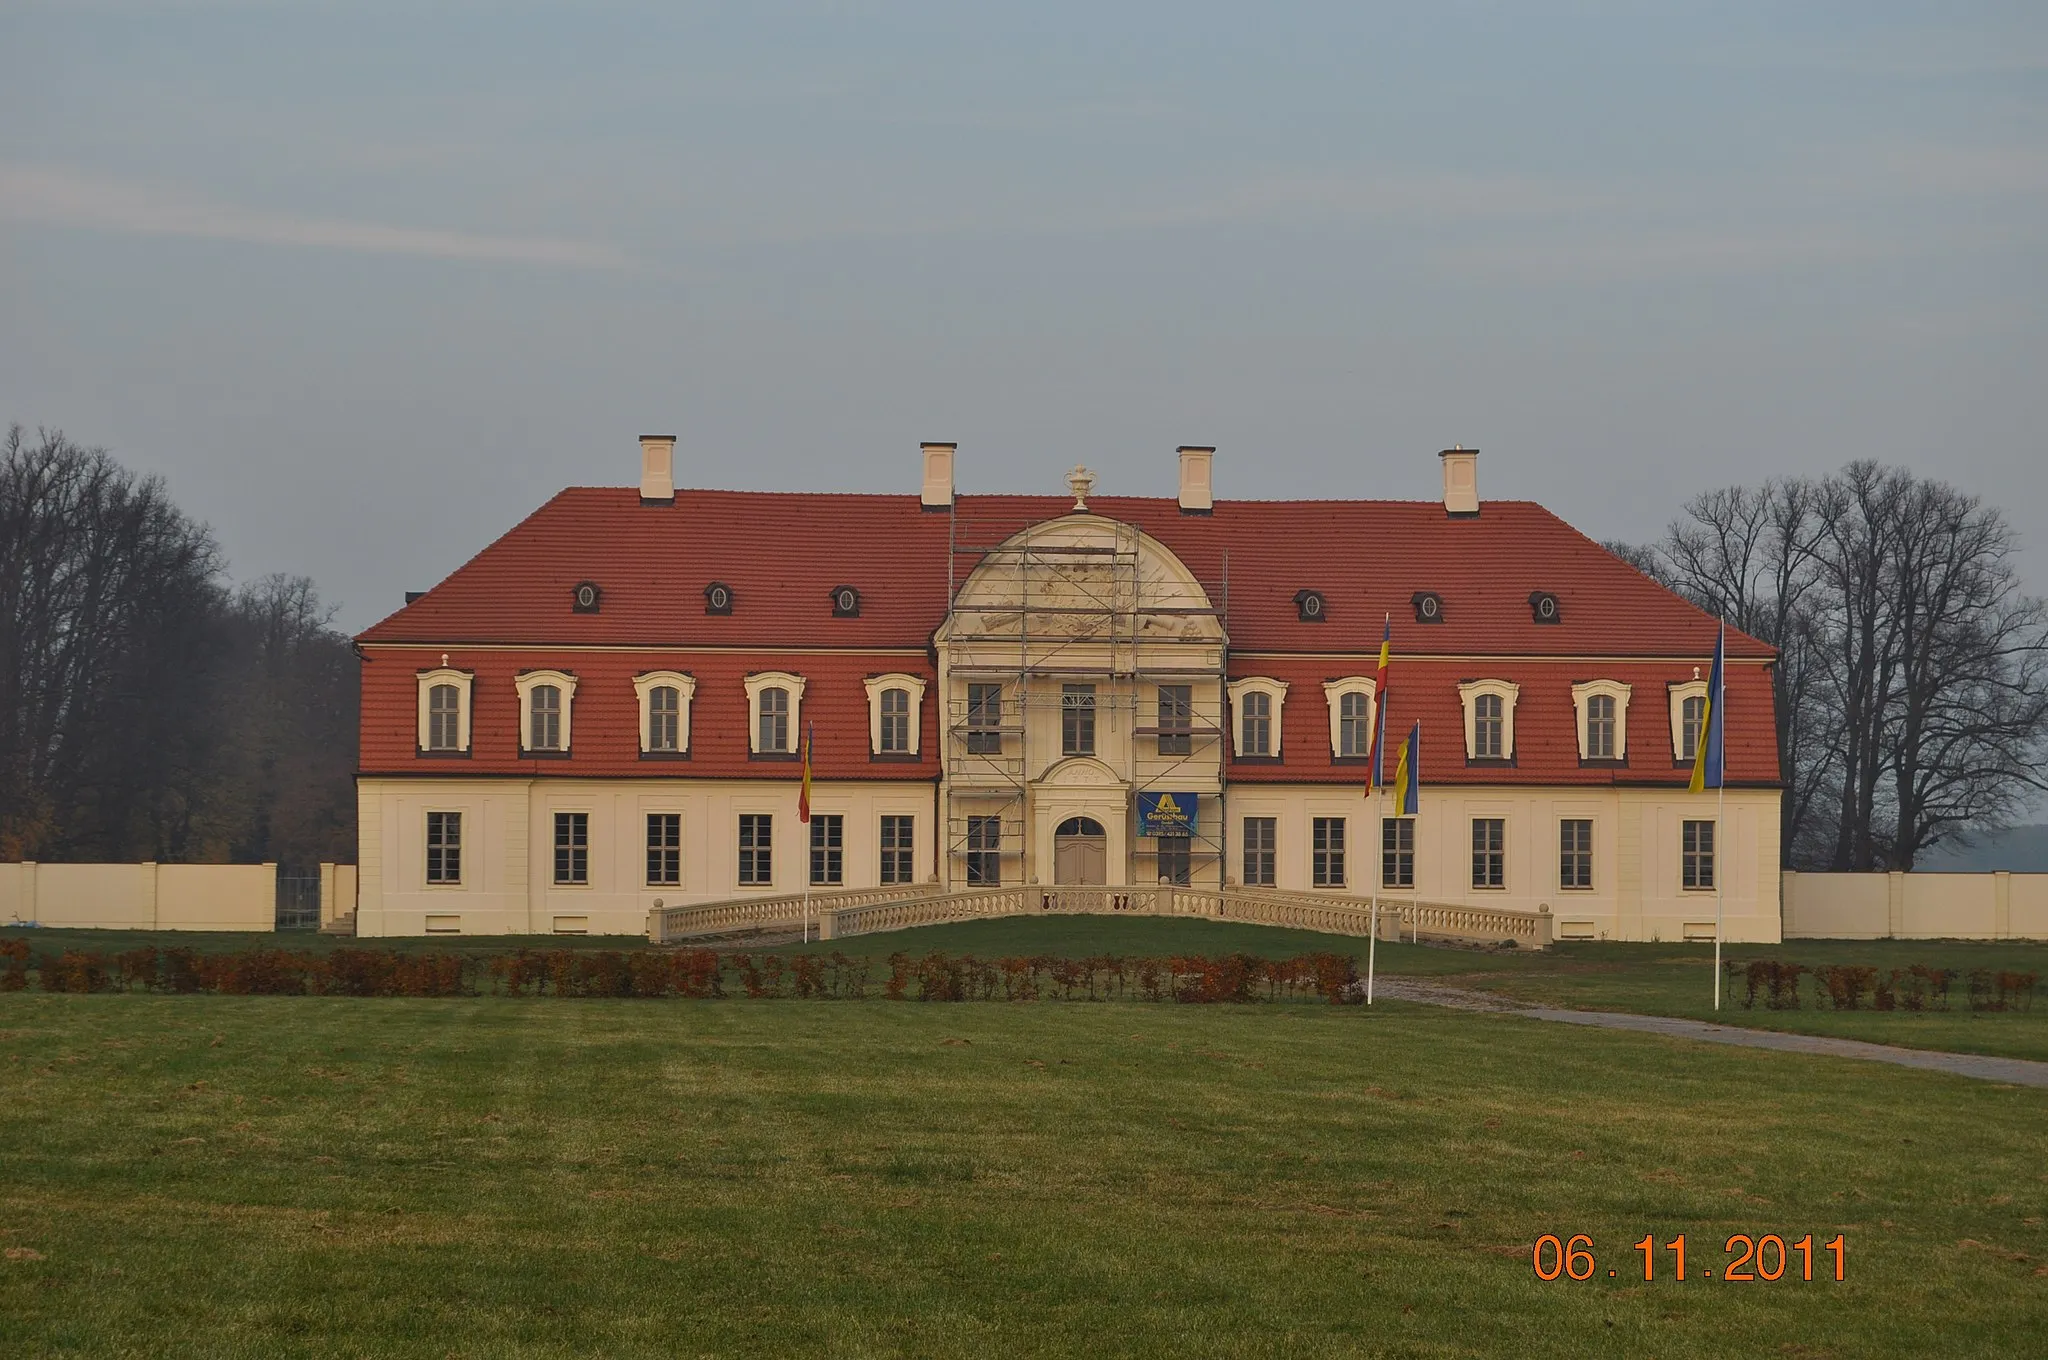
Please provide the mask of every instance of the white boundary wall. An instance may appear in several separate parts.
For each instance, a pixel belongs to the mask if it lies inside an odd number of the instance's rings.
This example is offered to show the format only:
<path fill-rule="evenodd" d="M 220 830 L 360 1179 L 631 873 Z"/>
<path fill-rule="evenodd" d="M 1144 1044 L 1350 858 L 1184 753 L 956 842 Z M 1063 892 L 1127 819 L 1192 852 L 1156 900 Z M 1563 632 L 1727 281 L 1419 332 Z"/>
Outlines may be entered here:
<path fill-rule="evenodd" d="M 35 924 L 45 927 L 265 932 L 276 929 L 277 865 L 100 864 L 0 863 L 0 925 Z"/>
<path fill-rule="evenodd" d="M 1783 876 L 1784 937 L 1788 938 L 2021 939 L 2048 939 L 2048 873 L 1803 873 L 1787 871 Z"/>

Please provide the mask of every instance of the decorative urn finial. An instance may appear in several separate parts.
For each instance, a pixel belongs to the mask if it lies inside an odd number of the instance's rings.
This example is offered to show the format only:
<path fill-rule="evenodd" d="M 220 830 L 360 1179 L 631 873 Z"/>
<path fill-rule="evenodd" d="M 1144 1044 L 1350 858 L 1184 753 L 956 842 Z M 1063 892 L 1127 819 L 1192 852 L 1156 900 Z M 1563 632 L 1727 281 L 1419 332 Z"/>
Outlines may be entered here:
<path fill-rule="evenodd" d="M 1066 481 L 1075 499 L 1074 510 L 1079 511 L 1086 511 L 1086 497 L 1091 492 L 1095 482 L 1095 475 L 1083 465 L 1077 464 L 1067 476 Z"/>

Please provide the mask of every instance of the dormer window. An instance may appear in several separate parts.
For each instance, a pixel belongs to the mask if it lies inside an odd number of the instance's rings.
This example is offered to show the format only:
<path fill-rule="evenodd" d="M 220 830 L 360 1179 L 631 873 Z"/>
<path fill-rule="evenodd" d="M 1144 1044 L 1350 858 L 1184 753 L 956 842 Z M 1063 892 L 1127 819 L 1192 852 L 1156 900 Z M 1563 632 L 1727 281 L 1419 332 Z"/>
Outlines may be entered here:
<path fill-rule="evenodd" d="M 1443 622 L 1443 603 L 1441 597 L 1434 592 L 1415 592 L 1411 598 L 1416 622 L 1423 624 L 1437 624 Z"/>
<path fill-rule="evenodd" d="M 860 616 L 860 591 L 849 585 L 842 585 L 834 588 L 831 597 L 833 618 L 854 618 Z"/>
<path fill-rule="evenodd" d="M 1293 598 L 1297 608 L 1298 621 L 1313 623 L 1327 622 L 1326 601 L 1322 593 L 1315 590 L 1305 589 L 1297 592 Z"/>
<path fill-rule="evenodd" d="M 865 682 L 870 714 L 870 755 L 884 757 L 914 757 L 919 753 L 921 728 L 920 711 L 926 681 L 914 675 L 898 673 L 869 677 Z"/>
<path fill-rule="evenodd" d="M 690 739 L 690 707 L 695 687 L 694 678 L 687 674 L 673 671 L 654 671 L 635 676 L 633 681 L 640 709 L 640 749 L 643 757 L 679 757 L 688 753 Z"/>
<path fill-rule="evenodd" d="M 1596 680 L 1575 684 L 1572 691 L 1577 717 L 1579 758 L 1586 763 L 1624 763 L 1627 758 L 1627 716 L 1631 687 L 1618 681 Z"/>
<path fill-rule="evenodd" d="M 417 673 L 418 697 L 417 748 L 422 755 L 456 756 L 469 754 L 472 673 L 444 667 Z"/>
<path fill-rule="evenodd" d="M 1459 690 L 1464 710 L 1467 763 L 1509 763 L 1515 759 L 1515 708 L 1520 686 L 1503 680 L 1478 680 L 1460 684 Z"/>
<path fill-rule="evenodd" d="M 797 754 L 797 735 L 800 730 L 800 709 L 805 683 L 802 677 L 782 672 L 759 672 L 746 677 L 745 684 L 750 706 L 750 751 L 753 756 L 770 758 Z"/>
<path fill-rule="evenodd" d="M 1559 601 L 1555 594 L 1545 591 L 1534 591 L 1528 597 L 1533 622 L 1540 625 L 1555 625 L 1561 621 Z"/>
<path fill-rule="evenodd" d="M 1707 682 L 1697 678 L 1690 681 L 1673 684 L 1668 687 L 1668 698 L 1674 764 L 1688 765 L 1692 763 L 1697 752 L 1702 728 L 1707 719 Z"/>
<path fill-rule="evenodd" d="M 577 682 L 574 676 L 561 671 L 542 670 L 522 673 L 515 681 L 522 717 L 522 755 L 560 755 L 569 752 L 571 736 L 571 703 Z"/>
<path fill-rule="evenodd" d="M 1323 686 L 1330 714 L 1330 747 L 1333 760 L 1362 760 L 1370 756 L 1374 713 L 1376 681 L 1370 677 L 1353 676 L 1326 681 Z"/>
<path fill-rule="evenodd" d="M 705 614 L 710 615 L 729 615 L 733 613 L 734 595 L 731 587 L 721 582 L 712 582 L 704 588 L 705 603 Z"/>
<path fill-rule="evenodd" d="M 572 612 L 594 614 L 600 612 L 601 604 L 601 588 L 593 582 L 586 581 L 575 585 L 572 596 Z"/>
<path fill-rule="evenodd" d="M 1249 677 L 1230 682 L 1228 690 L 1233 710 L 1233 754 L 1240 759 L 1275 759 L 1281 755 L 1282 714 L 1287 687 L 1286 683 L 1266 677 Z"/>

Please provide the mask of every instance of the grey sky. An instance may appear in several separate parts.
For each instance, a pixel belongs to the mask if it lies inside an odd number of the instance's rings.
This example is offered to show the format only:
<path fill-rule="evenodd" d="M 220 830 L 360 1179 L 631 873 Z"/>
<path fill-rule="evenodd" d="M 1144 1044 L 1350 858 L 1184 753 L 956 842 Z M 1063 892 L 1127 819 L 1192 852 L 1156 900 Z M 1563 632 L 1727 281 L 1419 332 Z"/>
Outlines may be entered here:
<path fill-rule="evenodd" d="M 914 491 L 919 439 L 958 439 L 962 490 L 1054 490 L 1075 460 L 1097 468 L 1104 491 L 1171 493 L 1175 444 L 1216 443 L 1222 496 L 1434 495 L 1438 447 L 1480 445 L 1482 494 L 1538 497 L 1596 536 L 1650 537 L 1693 489 L 1873 456 L 1944 476 L 2001 504 L 2027 537 L 2029 577 L 2047 589 L 2048 10 L 2036 4 L 1202 6 L 292 4 L 250 3 L 15 3 L 0 11 L 0 418 L 56 426 L 168 478 L 179 501 L 215 525 L 238 573 L 306 572 L 359 628 L 437 579 L 565 483 L 630 483 L 642 430 L 674 430 L 683 484 Z"/>

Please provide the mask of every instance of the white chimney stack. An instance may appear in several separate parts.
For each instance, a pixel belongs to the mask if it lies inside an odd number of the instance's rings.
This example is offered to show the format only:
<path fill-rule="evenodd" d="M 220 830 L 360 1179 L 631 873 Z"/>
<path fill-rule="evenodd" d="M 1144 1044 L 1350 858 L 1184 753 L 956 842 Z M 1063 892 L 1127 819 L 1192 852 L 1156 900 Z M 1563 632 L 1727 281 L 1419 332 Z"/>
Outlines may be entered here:
<path fill-rule="evenodd" d="M 1440 452 L 1443 482 L 1443 499 L 1447 515 L 1455 517 L 1473 517 L 1480 513 L 1476 476 L 1477 449 L 1466 450 L 1462 446 Z"/>
<path fill-rule="evenodd" d="M 1215 450 L 1213 446 L 1181 446 L 1177 449 L 1179 460 L 1178 504 L 1183 514 L 1209 514 L 1214 509 L 1212 467 Z"/>
<path fill-rule="evenodd" d="M 921 494 L 921 507 L 926 510 L 946 510 L 952 507 L 954 500 L 954 461 L 958 444 L 927 442 L 921 445 L 923 470 Z"/>
<path fill-rule="evenodd" d="M 642 504 L 672 504 L 674 500 L 673 450 L 677 440 L 674 435 L 641 435 L 640 440 L 642 455 L 640 494 Z"/>

